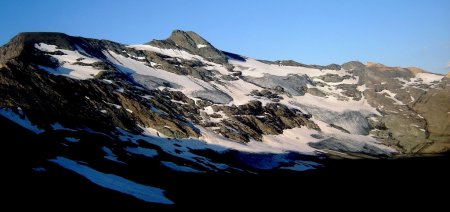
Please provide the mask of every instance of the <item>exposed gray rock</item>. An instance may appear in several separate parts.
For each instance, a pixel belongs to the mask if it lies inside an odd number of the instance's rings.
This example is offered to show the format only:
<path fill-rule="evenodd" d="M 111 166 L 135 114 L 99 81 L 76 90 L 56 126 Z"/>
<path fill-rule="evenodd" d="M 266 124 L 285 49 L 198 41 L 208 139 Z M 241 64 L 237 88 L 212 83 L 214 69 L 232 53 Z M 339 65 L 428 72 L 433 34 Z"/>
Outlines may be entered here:
<path fill-rule="evenodd" d="M 326 93 L 325 93 L 320 90 L 316 88 L 309 88 L 307 91 L 307 93 L 310 93 L 311 95 L 320 96 L 318 97 L 323 97 L 327 96 Z"/>
<path fill-rule="evenodd" d="M 222 127 L 216 132 L 220 133 L 226 137 L 232 139 L 241 139 L 237 141 L 248 142 L 252 139 L 259 141 L 261 141 L 263 134 L 280 134 L 285 129 L 290 129 L 296 127 L 301 127 L 305 126 L 311 129 L 321 130 L 316 124 L 309 120 L 312 117 L 297 110 L 289 108 L 284 105 L 276 103 L 270 103 L 263 106 L 260 101 L 252 101 L 247 104 L 236 106 L 212 105 L 214 112 L 221 111 L 226 114 L 229 118 L 221 122 Z"/>
<path fill-rule="evenodd" d="M 200 91 L 196 91 L 192 93 L 193 96 L 204 100 L 208 100 L 214 103 L 221 104 L 227 104 L 233 100 L 232 97 L 231 97 L 227 94 L 218 90 L 202 90 Z"/>
<path fill-rule="evenodd" d="M 258 60 L 261 62 L 268 64 L 278 65 L 287 66 L 294 66 L 310 68 L 318 69 L 323 70 L 325 69 L 330 70 L 340 70 L 341 68 L 342 67 L 336 64 L 331 64 L 326 66 L 316 65 L 310 65 L 304 64 L 291 60 L 280 60 L 274 61 L 262 60 Z"/>
<path fill-rule="evenodd" d="M 347 72 L 359 77 L 359 84 L 364 84 L 368 88 L 364 91 L 364 95 L 370 105 L 376 108 L 384 116 L 379 121 L 377 130 L 371 132 L 379 140 L 398 149 L 399 151 L 407 153 L 426 152 L 443 151 L 448 148 L 445 143 L 433 142 L 429 133 L 427 120 L 422 119 L 425 110 L 420 110 L 414 109 L 415 102 L 420 101 L 430 88 L 431 86 L 414 82 L 414 86 L 408 86 L 404 87 L 403 81 L 410 81 L 417 74 L 425 71 L 415 68 L 410 68 L 390 67 L 379 64 L 369 63 L 365 65 L 358 62 L 348 62 L 342 66 L 350 71 Z M 427 107 L 427 111 L 431 108 L 442 109 L 442 105 L 436 104 Z M 440 135 L 436 137 L 436 141 L 441 139 L 448 140 L 445 136 Z M 385 90 L 395 95 L 393 96 L 382 93 Z M 448 122 L 440 120 L 438 126 Z M 448 97 L 442 97 L 441 100 L 448 99 Z M 440 118 L 444 112 L 440 111 Z M 394 102 L 391 98 L 398 100 Z"/>
<path fill-rule="evenodd" d="M 353 141 L 349 141 L 333 138 L 330 138 L 317 142 L 307 144 L 314 148 L 321 149 L 332 150 L 340 152 L 361 153 L 374 156 L 389 156 L 392 154 L 391 153 L 385 150 L 379 148 L 373 145 L 368 144 L 363 142 Z"/>
<path fill-rule="evenodd" d="M 208 70 L 204 68 L 207 65 L 200 61 L 194 60 L 187 60 L 179 58 L 173 58 L 168 56 L 153 52 L 149 51 L 136 50 L 132 48 L 127 48 L 126 51 L 128 53 L 125 57 L 129 57 L 129 55 L 138 55 L 138 57 L 145 57 L 144 63 L 145 61 L 149 67 L 160 69 L 173 73 L 180 75 L 189 75 L 201 80 L 206 81 L 212 81 L 217 73 L 217 71 L 212 70 Z M 149 63 L 152 62 L 157 65 L 153 66 Z M 136 57 L 132 59 L 136 59 Z"/>
<path fill-rule="evenodd" d="M 284 91 L 289 93 L 295 96 L 301 96 L 305 94 L 307 90 L 307 85 L 312 83 L 309 77 L 305 75 L 299 76 L 301 75 L 295 75 L 281 76 L 277 76 L 266 74 L 265 73 L 264 77 L 246 77 L 243 79 L 264 88 L 274 89 L 278 87 L 279 90 L 280 86 Z"/>
<path fill-rule="evenodd" d="M 337 129 L 345 133 L 349 134 L 351 133 L 347 130 L 339 126 L 334 124 L 330 124 L 329 126 Z"/>
<path fill-rule="evenodd" d="M 355 70 L 360 70 L 365 68 L 365 65 L 362 63 L 358 61 L 352 61 L 342 64 L 342 68 L 348 70 L 352 71 Z"/>
<path fill-rule="evenodd" d="M 270 90 L 265 89 L 260 91 L 256 90 L 251 91 L 251 95 L 253 95 L 258 98 L 259 97 L 264 97 L 275 102 L 279 102 L 279 101 L 284 98 L 282 97 L 277 94 L 270 91 Z M 278 90 L 280 90 L 279 88 Z"/>
<path fill-rule="evenodd" d="M 238 77 L 231 75 L 222 75 L 221 78 L 222 79 L 226 81 L 235 81 L 239 79 Z"/>
<path fill-rule="evenodd" d="M 450 95 L 450 78 L 444 78 L 441 83 L 434 88 L 430 90 L 420 98 L 417 101 L 413 106 L 413 109 L 422 115 L 426 121 L 427 125 L 428 138 L 431 142 L 429 143 L 420 150 L 422 152 L 429 153 L 444 152 L 450 150 L 450 101 L 449 103 Z"/>
<path fill-rule="evenodd" d="M 326 123 L 331 123 L 335 125 L 333 126 L 338 126 L 353 134 L 368 135 L 371 128 L 366 117 L 370 114 L 366 113 L 368 112 L 352 111 L 337 112 L 328 110 L 315 106 L 301 104 L 295 103 L 304 110 L 313 115 L 313 117 Z"/>
<path fill-rule="evenodd" d="M 316 77 L 316 78 L 320 79 L 326 82 L 341 82 L 345 79 L 350 79 L 351 77 L 350 75 L 340 76 L 336 74 L 325 74 L 327 75 L 323 75 Z"/>
<path fill-rule="evenodd" d="M 165 40 L 154 40 L 148 43 L 150 45 L 162 48 L 178 49 L 182 49 L 194 54 L 201 56 L 206 59 L 216 63 L 223 64 L 227 64 L 227 58 L 225 54 L 224 54 L 213 46 L 207 41 L 194 32 L 190 31 L 174 30 L 169 38 Z"/>
<path fill-rule="evenodd" d="M 196 101 L 196 105 L 200 107 L 200 108 L 209 107 L 207 106 L 212 106 L 213 104 L 214 103 L 208 100 L 203 100 L 201 99 Z"/>
<path fill-rule="evenodd" d="M 149 89 L 157 89 L 161 86 L 171 88 L 182 88 L 182 86 L 173 83 L 162 79 L 151 76 L 146 75 L 134 74 L 133 75 L 134 80 Z"/>
<path fill-rule="evenodd" d="M 361 92 L 357 90 L 357 85 L 351 84 L 340 84 L 336 86 L 336 88 L 344 90 L 342 93 L 344 95 L 348 97 L 352 97 L 354 99 L 352 100 L 359 101 L 362 97 L 362 96 Z"/>
<path fill-rule="evenodd" d="M 242 61 L 242 62 L 246 61 L 246 58 L 240 55 L 224 51 L 221 52 L 229 58 L 235 60 Z"/>

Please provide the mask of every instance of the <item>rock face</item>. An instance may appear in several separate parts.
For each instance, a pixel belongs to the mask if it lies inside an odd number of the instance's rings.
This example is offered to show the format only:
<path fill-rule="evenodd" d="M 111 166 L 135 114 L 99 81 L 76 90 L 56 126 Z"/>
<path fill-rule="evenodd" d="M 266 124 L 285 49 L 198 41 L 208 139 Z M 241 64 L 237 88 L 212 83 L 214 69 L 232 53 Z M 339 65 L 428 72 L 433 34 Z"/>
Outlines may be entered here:
<path fill-rule="evenodd" d="M 42 33 L 26 33 L 16 36 L 8 46 L 2 47 L 1 51 L 6 52 L 14 46 L 23 51 L 8 56 L 12 57 L 5 63 L 6 68 L 2 69 L 0 78 L 1 98 L 0 107 L 6 107 L 21 108 L 29 116 L 30 120 L 43 128 L 48 128 L 51 123 L 59 122 L 71 126 L 82 126 L 101 131 L 110 131 L 118 127 L 135 132 L 142 131 L 136 126 L 150 127 L 161 130 L 163 134 L 176 137 L 198 136 L 197 129 L 186 126 L 186 121 L 172 115 L 171 107 L 161 104 L 165 101 L 149 101 L 135 95 L 140 94 L 155 96 L 156 100 L 161 100 L 160 94 L 142 91 L 132 87 L 134 83 L 127 80 L 126 76 L 115 71 L 106 70 L 95 80 L 79 80 L 58 76 L 53 76 L 38 70 L 34 63 L 58 65 L 52 64 L 52 60 L 38 51 L 25 51 L 29 49 L 33 49 L 35 42 L 46 42 L 53 45 L 61 45 L 60 49 L 74 50 L 79 46 L 84 46 L 84 52 L 89 52 L 89 55 L 102 55 L 102 49 L 111 46 L 115 48 L 124 48 L 121 45 L 106 41 L 88 40 L 68 36 L 64 34 Z M 108 84 L 100 80 L 106 76 L 116 79 L 114 84 Z M 131 92 L 116 92 L 120 89 L 131 89 Z M 152 110 L 155 105 L 163 106 L 158 111 Z M 111 68 L 113 66 L 107 63 L 107 67 Z M 105 45 L 98 43 L 109 43 Z"/>
<path fill-rule="evenodd" d="M 359 101 L 362 97 L 362 96 L 361 92 L 357 90 L 357 85 L 353 84 L 338 84 L 340 85 L 336 86 L 338 89 L 342 89 L 343 90 L 342 94 L 348 97 L 350 97 L 354 100 Z"/>
<path fill-rule="evenodd" d="M 381 64 L 350 62 L 340 65 L 307 65 L 290 60 L 260 61 L 219 50 L 194 32 L 175 30 L 167 40 L 154 40 L 145 45 L 128 46 L 110 41 L 70 36 L 62 33 L 22 33 L 0 48 L 0 109 L 3 117 L 22 117 L 24 124 L 25 117 L 32 125 L 46 132 L 53 132 L 55 122 L 69 129 L 85 130 L 123 139 L 131 134 L 139 136 L 143 132 L 159 137 L 205 139 L 209 142 L 230 142 L 253 145 L 254 141 L 274 151 L 304 151 L 295 148 L 304 143 L 309 152 L 314 149 L 345 154 L 358 154 L 382 157 L 405 153 L 410 154 L 447 152 L 450 147 L 449 110 L 449 78 L 414 68 L 387 67 Z"/>
<path fill-rule="evenodd" d="M 368 89 L 364 90 L 363 94 L 367 99 L 369 103 L 375 107 L 382 113 L 382 117 L 377 119 L 377 124 L 384 126 L 382 130 L 377 130 L 372 132 L 377 138 L 397 146 L 403 151 L 409 153 L 433 153 L 447 151 L 448 147 L 448 136 L 441 127 L 447 127 L 449 122 L 445 112 L 449 110 L 448 106 L 444 106 L 444 101 L 448 101 L 448 97 L 445 94 L 449 87 L 446 79 L 441 76 L 433 75 L 427 73 L 422 70 L 415 68 L 407 68 L 389 67 L 379 64 L 370 63 L 366 66 L 356 62 L 350 62 L 342 66 L 352 71 L 355 75 L 359 77 L 360 84 L 363 83 Z M 433 114 L 432 110 L 436 114 L 440 114 L 439 120 L 431 118 L 438 128 L 440 132 L 431 137 L 429 122 L 425 116 L 426 112 Z M 429 97 L 439 95 L 436 93 L 440 93 L 441 97 L 432 107 L 428 105 L 427 109 L 424 109 L 425 102 L 430 101 Z M 436 81 L 430 80 L 433 76 L 436 77 Z"/>
<path fill-rule="evenodd" d="M 264 106 L 263 107 L 261 101 L 252 101 L 244 105 L 230 107 L 226 106 L 212 106 L 213 110 L 217 112 L 221 111 L 229 118 L 222 121 L 226 124 L 218 123 L 216 126 L 221 128 L 217 132 L 228 138 L 235 139 L 246 142 L 248 142 L 252 139 L 259 141 L 261 141 L 263 135 L 279 134 L 283 132 L 283 130 L 298 127 L 305 126 L 311 129 L 321 130 L 316 124 L 308 120 L 310 116 L 302 113 L 298 110 L 288 108 L 284 105 L 277 103 L 270 103 Z"/>
<path fill-rule="evenodd" d="M 172 49 L 176 49 L 180 48 L 194 54 L 201 56 L 206 59 L 213 62 L 221 64 L 226 64 L 227 62 L 226 56 L 220 51 L 213 46 L 207 41 L 194 32 L 188 31 L 174 30 L 168 39 L 164 40 L 154 40 L 148 43 L 149 44 L 156 47 Z"/>
<path fill-rule="evenodd" d="M 422 115 L 426 122 L 427 136 L 429 142 L 426 143 L 420 151 L 423 152 L 428 152 L 432 153 L 437 152 L 444 152 L 449 151 L 450 147 L 450 105 L 448 100 L 450 99 L 450 82 L 449 78 L 444 78 L 441 83 L 434 88 L 430 90 L 423 95 L 413 104 L 412 108 L 418 113 Z"/>
<path fill-rule="evenodd" d="M 308 76 L 305 75 L 301 76 L 297 75 L 279 76 L 267 75 L 263 77 L 246 77 L 245 80 L 262 87 L 272 89 L 278 88 L 282 88 L 286 92 L 292 95 L 297 96 L 301 96 L 305 94 L 307 90 L 307 85 L 312 83 Z"/>

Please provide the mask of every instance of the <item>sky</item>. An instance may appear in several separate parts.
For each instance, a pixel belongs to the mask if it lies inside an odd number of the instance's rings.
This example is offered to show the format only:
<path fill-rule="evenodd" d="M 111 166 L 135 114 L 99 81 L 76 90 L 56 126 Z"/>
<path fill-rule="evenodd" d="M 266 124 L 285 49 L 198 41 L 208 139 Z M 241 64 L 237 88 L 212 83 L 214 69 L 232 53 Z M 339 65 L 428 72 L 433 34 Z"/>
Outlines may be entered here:
<path fill-rule="evenodd" d="M 224 1 L 188 0 L 96 0 L 0 0 L 0 45 L 7 43 L 16 33 L 28 31 L 44 31 L 63 32 L 70 35 L 112 40 L 127 44 L 140 44 L 155 39 L 166 39 L 174 29 L 194 31 L 212 43 L 216 48 L 254 58 L 270 60 L 292 59 L 302 63 L 324 65 L 334 63 L 341 64 L 353 60 L 382 63 L 389 66 L 418 67 L 434 73 L 446 73 L 450 71 L 450 0 L 271 0 L 228 0 Z"/>

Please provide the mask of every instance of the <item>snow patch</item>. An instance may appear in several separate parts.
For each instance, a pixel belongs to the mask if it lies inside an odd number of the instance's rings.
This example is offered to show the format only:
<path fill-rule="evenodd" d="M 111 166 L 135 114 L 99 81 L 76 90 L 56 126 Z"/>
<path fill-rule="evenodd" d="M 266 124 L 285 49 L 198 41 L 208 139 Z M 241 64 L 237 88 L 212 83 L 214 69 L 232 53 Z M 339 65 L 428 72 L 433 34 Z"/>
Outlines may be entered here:
<path fill-rule="evenodd" d="M 133 154 L 140 155 L 147 157 L 152 158 L 158 155 L 158 152 L 156 150 L 152 149 L 145 148 L 139 147 L 126 147 L 125 150 Z"/>
<path fill-rule="evenodd" d="M 415 78 L 416 79 L 421 79 L 423 84 L 432 84 L 433 82 L 437 82 L 441 81 L 444 76 L 442 75 L 433 74 L 429 73 L 418 73 Z"/>
<path fill-rule="evenodd" d="M 156 47 L 149 45 L 144 45 L 131 45 L 127 47 L 132 48 L 137 50 L 141 50 L 154 52 L 169 56 L 175 58 L 179 58 L 187 60 L 198 60 L 200 61 L 205 60 L 200 56 L 191 54 L 183 50 L 175 49 L 164 49 Z"/>
<path fill-rule="evenodd" d="M 31 169 L 34 171 L 37 172 L 43 172 L 48 171 L 43 167 L 35 167 Z"/>
<path fill-rule="evenodd" d="M 319 132 L 315 130 L 309 129 L 305 127 L 299 128 L 287 129 L 283 131 L 283 134 L 275 135 L 263 135 L 262 141 L 271 148 L 280 150 L 282 152 L 289 152 L 287 151 L 297 152 L 305 154 L 314 154 L 317 150 L 309 146 L 308 143 L 320 141 L 322 139 L 317 139 L 310 136 L 314 134 L 319 134 Z"/>
<path fill-rule="evenodd" d="M 53 128 L 51 129 L 56 130 L 65 130 L 72 131 L 76 131 L 76 130 L 68 128 L 67 128 L 63 126 L 58 122 L 56 122 L 50 126 Z"/>
<path fill-rule="evenodd" d="M 302 111 L 301 105 L 305 105 L 324 109 L 336 112 L 342 112 L 351 110 L 363 112 L 367 114 L 372 114 L 381 115 L 376 109 L 369 104 L 365 98 L 358 101 L 353 100 L 343 101 L 338 100 L 335 96 L 322 97 L 316 96 L 307 93 L 303 96 L 294 96 L 291 98 L 286 97 L 282 100 L 280 102 L 284 104 L 293 108 L 296 108 Z"/>
<path fill-rule="evenodd" d="M 370 147 L 374 147 L 386 153 L 393 153 L 397 151 L 392 148 L 382 144 L 381 142 L 376 140 L 376 139 L 369 135 L 361 135 L 349 134 L 345 133 L 338 129 L 332 127 L 328 124 L 322 121 L 312 118 L 311 120 L 317 124 L 321 128 L 322 134 L 330 137 L 335 138 L 340 141 L 342 145 L 344 145 L 349 149 L 356 152 L 361 151 L 365 148 Z"/>
<path fill-rule="evenodd" d="M 262 90 L 263 88 L 255 85 L 251 83 L 245 81 L 241 79 L 237 80 L 224 84 L 214 83 L 214 84 L 217 88 L 231 97 L 234 100 L 227 104 L 230 106 L 234 104 L 235 105 L 241 105 L 246 104 L 250 101 L 255 100 L 261 101 L 264 105 L 269 102 L 271 102 L 271 101 L 263 99 L 258 99 L 253 96 L 250 95 L 251 91 L 256 90 Z"/>
<path fill-rule="evenodd" d="M 311 137 L 312 134 L 319 134 L 318 131 L 309 129 L 305 127 L 299 128 L 288 129 L 283 131 L 283 134 L 277 135 L 263 135 L 263 142 L 251 140 L 250 142 L 246 143 L 240 143 L 229 139 L 212 131 L 196 126 L 200 129 L 202 136 L 199 138 L 203 140 L 207 143 L 215 145 L 244 152 L 255 153 L 275 153 L 296 152 L 305 154 L 314 155 L 317 150 L 309 146 L 307 143 L 321 141 L 318 139 Z"/>
<path fill-rule="evenodd" d="M 279 76 L 286 76 L 290 74 L 308 75 L 310 77 L 318 76 L 329 73 L 336 73 L 336 71 L 330 70 L 322 70 L 311 68 L 302 67 L 294 66 L 283 66 L 263 63 L 259 61 L 254 59 L 249 58 L 244 61 L 229 59 L 229 63 L 235 66 L 235 70 L 241 71 L 243 76 L 264 77 L 264 74 L 269 74 Z"/>
<path fill-rule="evenodd" d="M 88 64 L 92 64 L 96 62 L 100 62 L 100 60 L 96 58 L 88 57 L 86 52 L 79 47 L 78 50 L 74 51 L 62 49 L 58 49 L 58 47 L 54 45 L 50 45 L 43 43 L 38 43 L 40 44 L 35 44 L 35 48 L 41 51 L 46 52 L 52 52 L 59 51 L 65 53 L 62 55 L 56 55 L 48 54 L 53 58 L 57 60 L 60 66 L 56 68 L 52 68 L 40 65 L 37 67 L 51 74 L 56 75 L 61 75 L 75 79 L 83 80 L 90 79 L 94 78 L 98 73 L 102 71 L 91 66 Z M 81 65 L 76 63 L 81 62 L 89 65 Z"/>
<path fill-rule="evenodd" d="M 283 167 L 279 168 L 281 169 L 285 169 L 295 171 L 300 171 L 300 172 L 308 170 L 315 169 L 316 166 L 320 166 L 320 164 L 310 161 L 296 161 L 294 165 L 293 166 Z"/>
<path fill-rule="evenodd" d="M 367 88 L 365 84 L 358 86 L 357 89 L 358 91 L 363 92 L 366 90 L 367 90 Z"/>
<path fill-rule="evenodd" d="M 101 148 L 106 155 L 105 154 L 104 158 L 118 163 L 125 164 L 125 163 L 119 160 L 118 159 L 117 155 L 114 154 L 112 150 L 105 146 Z"/>
<path fill-rule="evenodd" d="M 78 143 L 79 141 L 79 139 L 72 137 L 66 137 L 65 140 L 72 143 Z"/>
<path fill-rule="evenodd" d="M 116 91 L 120 93 L 124 93 L 125 92 L 124 88 L 120 87 L 116 90 Z"/>
<path fill-rule="evenodd" d="M 191 150 L 205 150 L 209 149 L 217 152 L 221 152 L 228 151 L 228 149 L 218 146 L 211 146 L 204 142 L 194 139 L 177 139 L 156 137 L 153 133 L 155 131 L 148 130 L 148 128 L 143 128 L 145 134 L 141 135 L 137 135 L 131 134 L 118 128 L 118 129 L 123 135 L 119 138 L 124 141 L 130 141 L 137 144 L 137 140 L 141 139 L 146 142 L 160 147 L 162 151 L 175 157 L 181 158 L 195 163 L 202 166 L 207 169 L 212 171 L 223 170 L 229 168 L 229 166 L 225 164 L 217 163 L 212 162 L 209 158 L 196 154 L 192 153 Z"/>
<path fill-rule="evenodd" d="M 130 195 L 147 202 L 166 204 L 173 204 L 173 202 L 164 196 L 164 190 L 159 188 L 154 187 L 140 184 L 137 183 L 116 175 L 103 173 L 81 164 L 66 158 L 59 156 L 55 159 L 51 159 L 50 161 L 57 164 L 62 167 L 66 169 L 70 170 L 84 177 L 90 181 L 102 187 Z"/>
<path fill-rule="evenodd" d="M 403 102 L 395 98 L 395 97 L 397 94 L 392 92 L 388 90 L 384 90 L 378 93 L 384 94 L 387 94 L 387 97 L 395 102 L 394 103 L 394 104 L 399 105 L 406 105 Z"/>
<path fill-rule="evenodd" d="M 184 172 L 201 173 L 201 171 L 194 169 L 190 167 L 178 165 L 172 162 L 166 161 L 161 161 L 161 165 L 162 164 L 168 168 L 169 168 L 175 171 Z"/>
<path fill-rule="evenodd" d="M 37 134 L 39 134 L 45 132 L 45 130 L 39 129 L 36 125 L 32 124 L 30 120 L 25 116 L 20 108 L 18 110 L 20 114 L 16 114 L 12 109 L 8 108 L 0 108 L 0 115 L 4 117 L 27 129 Z"/>
<path fill-rule="evenodd" d="M 122 107 L 122 106 L 115 104 L 104 101 L 103 102 L 116 108 L 117 109 L 121 109 Z"/>
<path fill-rule="evenodd" d="M 143 62 L 131 59 L 115 53 L 113 51 L 103 52 L 113 64 L 114 63 L 122 72 L 132 74 L 137 74 L 154 77 L 173 83 L 174 85 L 178 85 L 182 87 L 181 89 L 176 89 L 181 91 L 186 94 L 190 94 L 194 91 L 204 90 L 206 89 L 215 90 L 208 83 L 190 76 L 183 75 L 179 75 L 162 70 L 153 68 L 148 66 Z"/>

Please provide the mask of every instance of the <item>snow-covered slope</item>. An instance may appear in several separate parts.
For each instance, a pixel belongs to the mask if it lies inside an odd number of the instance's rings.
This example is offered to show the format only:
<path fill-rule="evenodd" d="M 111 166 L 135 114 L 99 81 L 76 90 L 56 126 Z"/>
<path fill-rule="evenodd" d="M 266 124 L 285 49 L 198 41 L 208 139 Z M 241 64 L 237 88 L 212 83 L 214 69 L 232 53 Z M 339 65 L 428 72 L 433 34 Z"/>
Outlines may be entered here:
<path fill-rule="evenodd" d="M 243 151 L 258 152 L 273 152 L 294 151 L 310 154 L 337 149 L 321 145 L 311 144 L 337 142 L 342 147 L 339 151 L 347 153 L 364 151 L 353 144 L 362 141 L 366 142 L 365 148 L 374 147 L 373 154 L 388 155 L 410 147 L 392 145 L 396 140 L 402 142 L 406 128 L 401 130 L 401 136 L 392 125 L 392 119 L 402 113 L 422 117 L 408 107 L 419 99 L 422 92 L 438 87 L 444 77 L 412 68 L 408 69 L 394 68 L 372 63 L 365 65 L 355 62 L 351 62 L 340 66 L 336 65 L 322 66 L 301 64 L 294 61 L 262 61 L 229 53 L 221 53 L 201 37 L 192 32 L 185 32 L 177 30 L 168 40 L 151 42 L 146 44 L 124 46 L 120 44 L 67 38 L 68 42 L 54 43 L 56 39 L 31 43 L 34 49 L 47 57 L 49 62 L 35 64 L 36 68 L 51 74 L 65 76 L 79 80 L 91 80 L 98 76 L 104 82 L 113 86 L 117 86 L 116 91 L 126 94 L 135 92 L 118 85 L 116 79 L 104 74 L 117 72 L 131 77 L 141 88 L 168 93 L 174 111 L 162 111 L 157 107 L 152 107 L 152 111 L 161 114 L 183 116 L 189 124 L 184 127 L 201 130 L 196 135 L 208 142 Z M 162 135 L 176 131 L 178 127 L 161 124 L 153 130 Z M 138 109 L 131 106 L 101 100 L 108 104 L 132 114 Z M 423 129 L 421 121 L 411 120 L 407 126 L 418 126 Z M 145 99 L 152 102 L 152 96 L 138 94 Z M 98 112 L 105 114 L 112 112 L 99 107 Z M 185 98 L 176 93 L 177 99 L 173 99 L 176 92 L 180 92 Z M 228 55 L 226 64 L 221 58 Z M 138 124 L 148 127 L 146 121 Z M 211 59 L 208 55 L 214 55 L 215 59 Z M 387 148 L 377 148 L 384 144 Z M 189 44 L 182 42 L 195 42 Z"/>
<path fill-rule="evenodd" d="M 55 45 L 50 45 L 43 43 L 35 44 L 36 49 L 48 53 L 51 57 L 55 59 L 60 66 L 56 68 L 52 68 L 41 65 L 38 67 L 52 74 L 57 75 L 61 75 L 69 77 L 76 79 L 91 79 L 96 75 L 103 70 L 96 69 L 88 65 L 91 65 L 97 62 L 100 62 L 100 60 L 89 55 L 80 47 L 76 46 L 77 50 L 73 51 L 70 50 L 60 49 Z M 61 53 L 54 54 L 58 51 Z"/>
<path fill-rule="evenodd" d="M 76 175 L 101 187 L 153 203 L 172 204 L 175 200 L 163 192 L 168 186 L 164 178 L 174 173 L 185 175 L 212 173 L 236 173 L 253 175 L 271 170 L 281 172 L 319 169 L 327 156 L 350 158 L 383 158 L 405 153 L 429 153 L 444 152 L 449 149 L 449 82 L 447 77 L 412 68 L 387 67 L 380 64 L 362 64 L 358 62 L 327 66 L 307 65 L 292 61 L 264 61 L 220 51 L 195 33 L 176 31 L 170 39 L 137 45 L 124 45 L 110 41 L 73 37 L 62 34 L 21 34 L 0 50 L 5 56 L 0 65 L 0 120 L 22 129 L 20 135 L 29 136 L 36 156 L 32 166 L 33 173 L 44 173 L 55 168 L 65 168 L 67 176 Z"/>
<path fill-rule="evenodd" d="M 204 101 L 207 105 L 199 107 L 202 119 L 196 123 L 204 140 L 224 147 L 253 152 L 257 151 L 272 152 L 294 151 L 311 154 L 328 149 L 322 145 L 308 145 L 313 142 L 337 141 L 342 146 L 341 151 L 362 152 L 354 143 L 365 142 L 364 148 L 374 147 L 376 154 L 390 154 L 397 151 L 393 147 L 377 148 L 384 143 L 370 133 L 374 128 L 369 118 L 383 116 L 379 111 L 384 105 L 376 107 L 367 96 L 374 82 L 365 82 L 359 77 L 367 77 L 345 67 L 328 69 L 324 67 L 300 65 L 296 63 L 271 63 L 250 58 L 238 59 L 228 58 L 228 66 L 212 62 L 207 58 L 195 54 L 186 49 L 175 49 L 153 46 L 148 44 L 124 46 L 122 50 L 105 48 L 102 52 L 105 58 L 94 57 L 77 45 L 72 50 L 66 50 L 52 44 L 37 43 L 33 46 L 53 58 L 60 65 L 55 68 L 38 65 L 39 68 L 51 74 L 67 76 L 76 79 L 91 79 L 103 70 L 91 65 L 95 63 L 104 63 L 112 65 L 116 71 L 131 76 L 138 83 L 147 89 L 168 90 L 172 92 L 179 91 L 195 102 Z M 305 114 L 310 114 L 318 127 L 280 125 L 282 131 L 274 132 L 263 132 L 261 136 L 249 136 L 244 145 L 233 135 L 233 129 L 245 133 L 246 129 L 237 129 L 229 123 L 237 121 L 243 123 L 240 113 L 231 114 L 226 112 L 234 107 L 245 106 L 254 102 L 260 102 L 262 107 L 278 104 Z M 418 73 L 409 79 L 397 78 L 406 82 L 402 86 L 431 85 L 440 81 L 442 76 L 426 73 Z M 375 92 L 384 95 L 395 106 L 405 105 L 402 101 L 396 98 L 396 94 L 388 89 Z M 249 114 L 254 121 L 251 128 L 257 133 L 268 124 L 258 124 L 256 120 L 264 120 L 268 116 L 256 114 Z M 171 100 L 175 103 L 187 104 L 183 101 Z M 110 84 L 115 82 L 110 79 L 103 79 Z M 108 113 L 105 109 L 101 113 Z"/>

